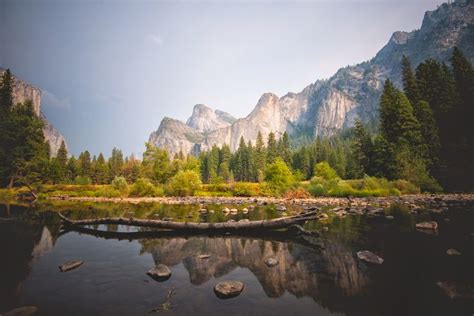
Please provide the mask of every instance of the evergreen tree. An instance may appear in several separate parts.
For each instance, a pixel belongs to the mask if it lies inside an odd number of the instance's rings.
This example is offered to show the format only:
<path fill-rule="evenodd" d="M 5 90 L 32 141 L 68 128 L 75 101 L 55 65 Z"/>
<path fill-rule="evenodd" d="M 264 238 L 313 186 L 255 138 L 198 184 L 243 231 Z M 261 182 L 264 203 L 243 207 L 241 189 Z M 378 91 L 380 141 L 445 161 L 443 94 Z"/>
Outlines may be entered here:
<path fill-rule="evenodd" d="M 91 178 L 91 157 L 89 151 L 86 150 L 79 155 L 79 175 L 86 178 Z"/>
<path fill-rule="evenodd" d="M 290 142 L 289 137 L 287 132 L 285 131 L 280 139 L 278 143 L 278 151 L 279 155 L 283 160 L 286 164 L 287 166 L 291 166 L 292 160 L 291 162 L 292 156 L 291 158 Z"/>
<path fill-rule="evenodd" d="M 101 152 L 97 158 L 95 165 L 95 183 L 100 184 L 105 184 L 109 182 L 109 173 L 108 166 L 102 153 Z"/>
<path fill-rule="evenodd" d="M 275 136 L 276 135 L 272 132 L 270 132 L 268 136 L 267 145 L 267 157 L 266 162 L 269 163 L 273 163 L 278 156 L 278 152 L 277 143 Z"/>
<path fill-rule="evenodd" d="M 259 182 L 263 181 L 266 164 L 266 151 L 265 146 L 261 132 L 259 131 L 257 136 L 255 150 L 255 166 L 257 174 L 257 179 Z"/>
<path fill-rule="evenodd" d="M 403 89 L 408 99 L 414 107 L 421 101 L 416 77 L 411 67 L 410 61 L 409 61 L 408 57 L 404 55 L 402 58 L 402 73 Z"/>
<path fill-rule="evenodd" d="M 123 155 L 122 151 L 114 147 L 112 151 L 111 155 L 108 161 L 109 175 L 110 181 L 111 181 L 117 177 L 122 175 L 122 169 L 124 161 L 123 160 Z"/>
<path fill-rule="evenodd" d="M 357 120 L 355 123 L 353 141 L 352 146 L 352 150 L 354 162 L 352 173 L 356 178 L 360 178 L 364 176 L 364 174 L 368 174 L 370 166 L 370 160 L 372 149 L 372 145 L 371 141 L 370 136 L 364 127 L 361 121 Z"/>
<path fill-rule="evenodd" d="M 1 79 L 0 86 L 0 112 L 3 116 L 5 112 L 11 110 L 14 104 L 13 103 L 13 92 L 12 83 L 13 79 L 11 73 L 9 69 L 7 69 L 3 74 Z"/>

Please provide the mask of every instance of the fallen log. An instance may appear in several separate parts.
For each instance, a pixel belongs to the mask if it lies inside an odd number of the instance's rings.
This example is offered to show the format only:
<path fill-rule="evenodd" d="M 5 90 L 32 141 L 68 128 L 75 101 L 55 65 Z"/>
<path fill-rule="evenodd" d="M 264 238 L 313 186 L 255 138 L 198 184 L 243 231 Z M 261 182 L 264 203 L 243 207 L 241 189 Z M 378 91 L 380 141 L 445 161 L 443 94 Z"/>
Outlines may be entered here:
<path fill-rule="evenodd" d="M 105 224 L 124 225 L 142 227 L 176 230 L 201 232 L 220 231 L 253 230 L 273 230 L 285 228 L 297 224 L 304 223 L 310 220 L 316 220 L 318 211 L 312 211 L 297 215 L 267 220 L 229 222 L 211 223 L 179 222 L 149 219 L 125 218 L 103 218 L 79 220 L 74 220 L 70 219 L 58 212 L 58 216 L 62 219 L 64 225 L 75 226 L 84 226 Z"/>

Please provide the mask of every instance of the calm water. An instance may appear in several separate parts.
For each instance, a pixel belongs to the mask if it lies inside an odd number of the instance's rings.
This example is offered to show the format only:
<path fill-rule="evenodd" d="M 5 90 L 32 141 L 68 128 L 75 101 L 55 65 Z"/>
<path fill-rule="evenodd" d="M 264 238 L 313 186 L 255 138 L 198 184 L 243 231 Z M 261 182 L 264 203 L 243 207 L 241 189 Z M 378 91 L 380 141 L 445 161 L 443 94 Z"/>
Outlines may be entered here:
<path fill-rule="evenodd" d="M 445 214 L 424 213 L 415 217 L 402 209 L 393 209 L 394 220 L 388 220 L 383 217 L 349 216 L 343 218 L 332 217 L 325 223 L 307 223 L 306 228 L 321 231 L 322 238 L 293 239 L 286 235 L 245 237 L 164 236 L 160 238 L 117 239 L 120 232 L 136 232 L 133 228 L 109 225 L 94 227 L 109 233 L 99 236 L 71 231 L 63 232 L 57 217 L 51 210 L 65 210 L 70 217 L 77 218 L 112 216 L 132 216 L 144 218 L 172 217 L 176 220 L 217 221 L 230 219 L 219 212 L 205 216 L 199 214 L 200 205 L 184 206 L 143 205 L 138 206 L 83 204 L 66 204 L 43 207 L 0 206 L 0 217 L 7 218 L 15 217 L 16 222 L 0 222 L 0 313 L 25 304 L 39 307 L 38 315 L 144 315 L 157 308 L 164 302 L 170 289 L 175 289 L 175 294 L 171 297 L 172 309 L 159 314 L 182 315 L 392 315 L 474 315 L 473 298 L 451 298 L 440 289 L 436 282 L 450 282 L 471 296 L 474 283 L 474 209 L 451 209 Z M 223 300 L 216 297 L 212 289 L 217 282 L 231 279 L 243 281 L 245 288 L 241 295 L 233 299 Z M 149 278 L 145 272 L 160 262 L 169 266 L 172 272 L 171 278 L 164 282 L 157 282 Z M 355 252 L 368 249 L 384 257 L 385 261 L 381 266 L 366 265 L 358 260 Z M 261 206 L 247 215 L 239 214 L 233 218 L 255 219 L 276 217 L 278 213 L 273 206 Z M 429 234 L 413 230 L 414 222 L 436 219 L 440 226 L 437 234 Z M 83 260 L 85 265 L 66 273 L 60 273 L 57 266 L 69 260 Z M 263 262 L 266 257 L 275 257 L 280 261 L 278 266 L 269 269 Z M 448 256 L 445 251 L 453 247 L 461 252 L 462 256 Z M 211 254 L 207 261 L 196 257 L 201 254 Z M 219 211 L 223 205 L 208 207 Z"/>

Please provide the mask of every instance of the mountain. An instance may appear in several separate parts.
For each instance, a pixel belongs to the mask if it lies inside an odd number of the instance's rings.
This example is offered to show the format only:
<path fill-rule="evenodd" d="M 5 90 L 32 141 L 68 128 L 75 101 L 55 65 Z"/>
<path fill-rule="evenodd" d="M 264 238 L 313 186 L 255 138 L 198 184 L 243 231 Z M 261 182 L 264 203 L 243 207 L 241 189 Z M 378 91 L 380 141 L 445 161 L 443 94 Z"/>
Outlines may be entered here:
<path fill-rule="evenodd" d="M 474 0 L 459 0 L 453 3 L 440 5 L 436 10 L 426 12 L 420 29 L 410 32 L 394 32 L 387 44 L 371 60 L 352 66 L 341 68 L 328 80 L 319 80 L 308 86 L 298 93 L 289 93 L 280 98 L 273 93 L 265 93 L 259 100 L 253 111 L 246 117 L 234 121 L 219 119 L 216 111 L 206 107 L 195 106 L 193 114 L 186 124 L 167 118 L 163 119 L 158 130 L 152 133 L 148 141 L 153 145 L 165 148 L 174 154 L 181 150 L 185 153 L 196 152 L 209 149 L 214 144 L 220 145 L 227 144 L 235 151 L 241 137 L 254 142 L 260 130 L 265 138 L 271 130 L 278 136 L 287 131 L 293 138 L 304 137 L 330 136 L 341 130 L 351 128 L 357 118 L 368 124 L 374 125 L 378 118 L 379 100 L 385 79 L 389 78 L 401 87 L 401 69 L 400 62 L 403 55 L 409 56 L 413 67 L 429 57 L 442 61 L 448 61 L 453 47 L 458 46 L 470 60 L 474 61 Z"/>
<path fill-rule="evenodd" d="M 45 115 L 41 111 L 41 90 L 25 81 L 13 75 L 13 98 L 14 104 L 21 103 L 27 100 L 32 100 L 34 112 L 38 116 L 43 120 L 44 124 L 43 131 L 45 138 L 48 142 L 50 147 L 50 152 L 52 156 L 56 156 L 62 142 L 64 141 L 67 148 L 67 143 L 64 137 L 47 119 Z M 0 77 L 5 70 L 0 67 Z"/>

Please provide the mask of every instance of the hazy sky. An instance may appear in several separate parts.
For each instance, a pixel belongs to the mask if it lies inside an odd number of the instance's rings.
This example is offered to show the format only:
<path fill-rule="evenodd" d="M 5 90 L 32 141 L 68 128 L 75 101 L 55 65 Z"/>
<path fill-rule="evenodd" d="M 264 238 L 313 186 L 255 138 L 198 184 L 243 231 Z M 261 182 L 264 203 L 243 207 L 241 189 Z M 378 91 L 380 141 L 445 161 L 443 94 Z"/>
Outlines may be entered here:
<path fill-rule="evenodd" d="M 0 67 L 11 69 L 13 73 L 44 90 L 42 109 L 52 123 L 65 135 L 72 153 L 77 155 L 81 151 L 87 149 L 93 153 L 103 152 L 108 154 L 115 145 L 127 153 L 141 153 L 150 133 L 157 129 L 162 118 L 168 116 L 184 120 L 190 115 L 194 104 L 201 103 L 226 111 L 237 117 L 248 115 L 264 92 L 274 92 L 281 97 L 289 91 L 297 92 L 318 79 L 330 77 L 338 68 L 370 59 L 388 40 L 393 32 L 398 30 L 409 31 L 419 28 L 425 11 L 435 9 L 442 0 L 316 1 L 293 2 L 289 1 L 215 1 L 211 2 L 195 1 L 82 1 L 0 0 Z"/>

